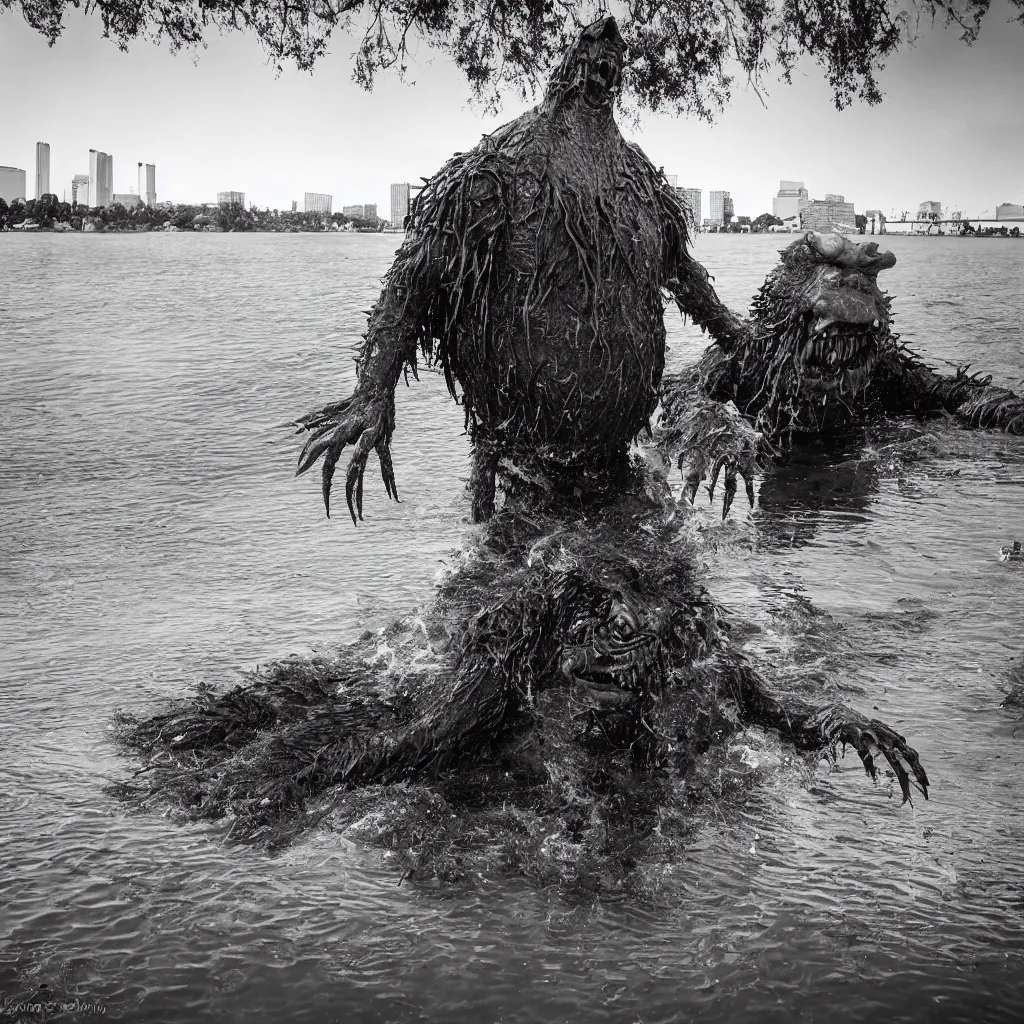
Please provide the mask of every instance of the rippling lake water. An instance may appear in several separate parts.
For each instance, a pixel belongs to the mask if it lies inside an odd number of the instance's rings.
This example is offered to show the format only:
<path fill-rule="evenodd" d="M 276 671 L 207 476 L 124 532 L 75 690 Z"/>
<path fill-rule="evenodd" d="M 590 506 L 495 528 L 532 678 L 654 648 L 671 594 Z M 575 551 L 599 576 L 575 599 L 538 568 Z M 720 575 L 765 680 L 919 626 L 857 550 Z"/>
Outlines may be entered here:
<path fill-rule="evenodd" d="M 1024 440 L 929 422 L 925 458 L 896 471 L 865 471 L 857 455 L 800 458 L 761 481 L 759 507 L 720 528 L 720 553 L 707 555 L 711 589 L 748 627 L 751 647 L 768 661 L 826 672 L 851 691 L 850 702 L 895 724 L 919 750 L 933 783 L 932 800 L 904 807 L 868 781 L 852 755 L 831 772 L 783 755 L 741 813 L 710 822 L 656 897 L 643 904 L 572 903 L 556 892 L 485 879 L 467 895 L 399 884 L 378 853 L 317 832 L 277 857 L 222 845 L 220 832 L 127 813 L 102 790 L 131 767 L 112 749 L 108 729 L 116 707 L 149 708 L 203 680 L 222 685 L 264 660 L 341 642 L 427 601 L 445 557 L 466 535 L 468 452 L 461 415 L 434 374 L 399 392 L 393 455 L 403 503 L 390 503 L 369 473 L 364 526 L 322 516 L 317 475 L 292 479 L 297 440 L 279 425 L 352 389 L 352 354 L 398 239 L 389 235 L 0 236 L 0 765 L 0 996 L 11 1004 L 41 998 L 102 1004 L 110 1018 L 138 1021 L 547 1021 L 806 1020 L 1019 1021 L 1024 1003 L 1024 730 L 1000 704 L 1003 675 L 1024 646 L 1024 565 L 998 562 L 998 547 L 1024 535 Z M 884 277 L 902 337 L 934 364 L 968 361 L 1019 392 L 1024 385 L 1024 243 L 994 239 L 887 238 L 899 261 Z M 700 236 L 696 249 L 728 304 L 743 309 L 788 237 Z M 670 313 L 670 367 L 694 356 L 703 341 Z"/>

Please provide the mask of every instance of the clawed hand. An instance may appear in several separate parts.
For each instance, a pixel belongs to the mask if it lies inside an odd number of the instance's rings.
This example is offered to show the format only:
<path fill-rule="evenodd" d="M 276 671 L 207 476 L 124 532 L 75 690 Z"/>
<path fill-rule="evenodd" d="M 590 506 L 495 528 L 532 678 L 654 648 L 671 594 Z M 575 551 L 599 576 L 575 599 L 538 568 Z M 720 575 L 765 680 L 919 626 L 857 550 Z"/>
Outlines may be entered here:
<path fill-rule="evenodd" d="M 750 507 L 754 505 L 754 479 L 758 471 L 758 460 L 763 444 L 763 435 L 754 429 L 731 401 L 724 404 L 708 400 L 688 414 L 683 433 L 683 446 L 678 459 L 679 468 L 688 467 L 684 475 L 683 495 L 693 504 L 701 479 L 708 478 L 708 498 L 712 501 L 719 476 L 725 469 L 725 488 L 722 519 L 727 517 L 737 490 L 737 474 L 742 475 Z"/>
<path fill-rule="evenodd" d="M 355 444 L 346 475 L 346 501 L 354 524 L 362 517 L 363 480 L 369 451 L 376 450 L 380 463 L 381 473 L 388 496 L 398 501 L 398 495 L 389 446 L 394 424 L 393 396 L 367 395 L 357 391 L 353 396 L 295 421 L 300 430 L 310 431 L 310 435 L 299 457 L 297 475 L 304 473 L 323 455 L 322 488 L 326 513 L 330 517 L 330 491 L 336 465 L 346 445 Z"/>
<path fill-rule="evenodd" d="M 817 727 L 823 740 L 834 750 L 835 744 L 850 745 L 855 749 L 863 764 L 866 772 L 873 780 L 877 780 L 878 770 L 875 763 L 875 756 L 880 753 L 890 765 L 900 784 L 904 803 L 911 800 L 910 785 L 914 785 L 927 799 L 929 782 L 916 750 L 907 744 L 904 737 L 881 721 L 867 718 L 846 707 L 834 706 L 817 713 L 811 724 Z"/>

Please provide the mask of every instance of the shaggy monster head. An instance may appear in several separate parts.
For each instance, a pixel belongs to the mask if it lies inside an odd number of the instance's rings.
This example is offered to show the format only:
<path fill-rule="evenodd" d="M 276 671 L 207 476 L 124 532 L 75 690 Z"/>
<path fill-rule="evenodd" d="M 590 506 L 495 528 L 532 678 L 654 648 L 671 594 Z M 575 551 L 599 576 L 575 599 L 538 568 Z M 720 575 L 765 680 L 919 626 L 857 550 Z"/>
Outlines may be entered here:
<path fill-rule="evenodd" d="M 587 108 L 611 112 L 620 87 L 626 46 L 620 35 L 614 17 L 606 17 L 593 23 L 582 30 L 579 40 L 567 52 L 551 77 L 546 93 L 544 105 L 552 112 L 565 104 L 579 102 Z"/>
<path fill-rule="evenodd" d="M 877 273 L 894 265 L 897 259 L 892 252 L 879 253 L 877 243 L 859 245 L 838 234 L 809 232 L 782 252 L 781 262 L 769 276 L 753 304 L 756 355 L 770 363 L 769 378 L 792 374 L 801 397 L 819 399 L 832 391 L 839 395 L 861 390 L 890 335 L 889 300 L 877 287 Z"/>

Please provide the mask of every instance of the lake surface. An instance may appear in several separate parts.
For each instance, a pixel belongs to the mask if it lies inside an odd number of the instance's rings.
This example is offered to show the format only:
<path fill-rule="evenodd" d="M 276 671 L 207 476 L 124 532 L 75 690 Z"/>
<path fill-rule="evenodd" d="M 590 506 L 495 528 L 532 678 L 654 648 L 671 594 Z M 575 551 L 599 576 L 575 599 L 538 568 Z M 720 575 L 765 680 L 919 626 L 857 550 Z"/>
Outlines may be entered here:
<path fill-rule="evenodd" d="M 556 891 L 491 880 L 457 896 L 398 881 L 377 852 L 316 832 L 278 856 L 222 845 L 219 830 L 177 826 L 156 815 L 128 815 L 102 788 L 131 769 L 108 739 L 115 708 L 148 709 L 203 680 L 225 686 L 253 664 L 342 642 L 427 602 L 446 557 L 466 536 L 468 458 L 461 415 L 434 374 L 399 392 L 393 452 L 402 504 L 387 501 L 375 472 L 368 474 L 364 525 L 323 517 L 317 473 L 293 480 L 298 440 L 279 425 L 352 390 L 354 348 L 398 240 L 396 235 L 0 235 L 0 766 L 0 1000 L 74 999 L 103 1005 L 110 1019 L 153 1021 L 853 1021 L 880 1014 L 893 1021 L 1019 1021 L 1024 998 L 1024 731 L 1000 705 L 1003 674 L 1024 647 L 1024 566 L 998 562 L 998 547 L 1024 535 L 1024 440 L 931 423 L 927 457 L 897 472 L 863 472 L 859 463 L 798 460 L 761 481 L 759 508 L 718 527 L 716 509 L 703 513 L 722 550 L 707 556 L 711 590 L 748 624 L 751 647 L 782 671 L 821 671 L 851 690 L 849 702 L 896 725 L 919 750 L 933 783 L 932 800 L 902 807 L 849 756 L 830 772 L 775 748 L 771 770 L 742 813 L 709 822 L 657 897 L 643 904 L 571 903 Z M 1019 391 L 1024 385 L 1024 243 L 1003 240 L 884 238 L 900 262 L 881 279 L 895 297 L 896 329 L 932 363 L 967 361 Z M 788 236 L 700 236 L 696 248 L 729 305 L 743 310 Z M 668 313 L 673 368 L 699 352 L 702 336 Z"/>

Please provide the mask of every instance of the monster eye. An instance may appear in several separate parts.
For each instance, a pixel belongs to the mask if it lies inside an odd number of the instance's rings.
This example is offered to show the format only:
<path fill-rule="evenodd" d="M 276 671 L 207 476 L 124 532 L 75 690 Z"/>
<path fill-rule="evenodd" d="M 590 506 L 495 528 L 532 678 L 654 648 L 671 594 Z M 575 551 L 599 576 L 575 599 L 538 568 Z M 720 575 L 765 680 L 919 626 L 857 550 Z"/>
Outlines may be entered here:
<path fill-rule="evenodd" d="M 620 614 L 614 618 L 611 625 L 611 629 L 616 638 L 622 640 L 629 639 L 635 632 L 633 624 L 624 616 Z"/>

